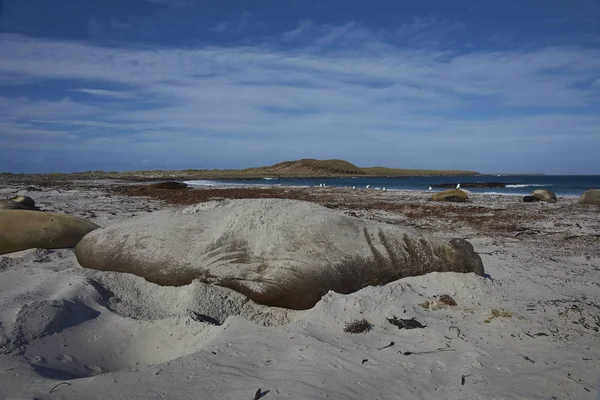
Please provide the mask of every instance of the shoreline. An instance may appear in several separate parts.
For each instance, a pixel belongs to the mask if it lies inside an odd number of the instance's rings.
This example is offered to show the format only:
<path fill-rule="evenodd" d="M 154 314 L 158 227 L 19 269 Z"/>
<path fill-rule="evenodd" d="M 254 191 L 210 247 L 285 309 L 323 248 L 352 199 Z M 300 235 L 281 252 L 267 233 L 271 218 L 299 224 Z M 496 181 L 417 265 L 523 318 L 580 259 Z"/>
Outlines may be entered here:
<path fill-rule="evenodd" d="M 218 184 L 219 180 L 201 180 L 207 182 L 217 182 L 217 184 L 208 184 L 204 185 L 190 183 L 194 181 L 180 181 L 187 184 L 191 189 L 214 188 L 229 188 L 233 187 L 248 188 L 260 188 L 264 189 L 271 188 L 290 188 L 313 189 L 322 189 L 324 187 L 304 185 L 267 184 L 262 184 L 258 183 L 254 184 L 234 183 L 230 183 Z M 518 197 L 529 195 L 531 191 L 516 193 L 505 193 L 493 191 L 485 192 L 474 192 L 469 188 L 461 189 L 465 191 L 469 196 L 474 195 L 492 195 Z M 428 193 L 438 193 L 449 189 L 446 188 L 435 188 L 430 191 L 426 189 L 399 189 L 386 187 L 386 192 Z M 382 191 L 382 187 L 364 188 L 359 188 L 353 189 L 349 187 L 335 186 L 328 186 L 325 188 L 330 188 L 342 190 L 347 190 Z M 564 194 L 560 192 L 556 192 L 557 196 L 568 198 L 579 198 L 580 194 Z M 162 181 L 149 181 L 143 183 L 157 183 Z M 531 188 L 541 187 L 537 185 L 532 185 Z"/>

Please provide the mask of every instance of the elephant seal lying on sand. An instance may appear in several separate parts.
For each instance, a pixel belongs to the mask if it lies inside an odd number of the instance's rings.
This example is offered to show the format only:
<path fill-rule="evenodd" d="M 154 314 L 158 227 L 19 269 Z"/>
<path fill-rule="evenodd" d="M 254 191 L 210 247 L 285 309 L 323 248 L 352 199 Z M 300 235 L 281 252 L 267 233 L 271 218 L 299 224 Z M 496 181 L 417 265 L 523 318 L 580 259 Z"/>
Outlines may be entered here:
<path fill-rule="evenodd" d="M 26 207 L 19 203 L 14 201 L 11 199 L 0 199 L 0 210 L 24 210 L 27 208 Z"/>
<path fill-rule="evenodd" d="M 543 201 L 552 203 L 556 203 L 557 199 L 556 194 L 553 192 L 549 190 L 543 189 L 537 189 L 539 190 L 534 190 L 531 194 L 532 198 L 533 197 L 538 201 Z"/>
<path fill-rule="evenodd" d="M 16 209 L 29 210 L 39 211 L 40 209 L 35 205 L 35 201 L 30 197 L 26 196 L 18 196 L 11 199 L 0 199 L 0 210 L 12 210 Z"/>
<path fill-rule="evenodd" d="M 131 273 L 161 285 L 187 285 L 195 279 L 237 290 L 259 304 L 296 309 L 310 309 L 329 290 L 348 294 L 368 285 L 382 284 L 402 278 L 437 271 L 472 272 L 483 276 L 483 264 L 470 243 L 462 239 L 442 240 L 425 237 L 401 227 L 346 216 L 342 213 L 309 202 L 279 199 L 243 199 L 204 203 L 178 210 L 164 210 L 145 216 L 126 220 L 94 231 L 84 237 L 76 247 L 75 254 L 81 266 L 92 269 Z"/>
<path fill-rule="evenodd" d="M 34 208 L 38 209 L 35 204 L 35 202 L 31 197 L 27 196 L 24 196 L 20 195 L 22 196 L 17 196 L 11 199 L 13 201 L 21 204 L 26 207 L 30 208 Z"/>
<path fill-rule="evenodd" d="M 453 190 L 448 190 L 440 192 L 432 196 L 430 200 L 437 201 L 460 202 L 465 202 L 468 198 L 467 193 L 459 189 L 455 189 Z"/>
<path fill-rule="evenodd" d="M 581 195 L 579 199 L 579 203 L 584 204 L 589 204 L 600 205 L 600 189 L 593 189 L 585 192 Z"/>
<path fill-rule="evenodd" d="M 32 248 L 54 249 L 74 247 L 84 235 L 99 227 L 99 226 L 91 222 L 65 214 L 14 209 L 0 211 L 0 255 Z"/>

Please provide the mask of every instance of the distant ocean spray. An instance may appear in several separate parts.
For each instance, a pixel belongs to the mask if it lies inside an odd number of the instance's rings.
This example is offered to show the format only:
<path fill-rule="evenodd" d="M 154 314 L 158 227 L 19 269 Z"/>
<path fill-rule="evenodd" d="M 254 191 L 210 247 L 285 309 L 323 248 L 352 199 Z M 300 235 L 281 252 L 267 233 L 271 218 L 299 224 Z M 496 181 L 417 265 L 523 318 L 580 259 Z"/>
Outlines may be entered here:
<path fill-rule="evenodd" d="M 600 189 L 600 175 L 556 176 L 544 175 L 526 176 L 520 175 L 514 176 L 508 175 L 494 176 L 439 176 L 417 177 L 377 177 L 369 178 L 363 177 L 310 179 L 270 178 L 243 180 L 208 180 L 186 181 L 190 185 L 199 187 L 216 186 L 284 186 L 317 187 L 321 185 L 335 187 L 364 188 L 368 185 L 370 189 L 405 190 L 427 191 L 430 186 L 438 184 L 465 184 L 482 182 L 493 183 L 505 183 L 506 187 L 494 188 L 467 188 L 468 192 L 481 193 L 515 195 L 525 195 L 538 188 L 546 188 L 553 191 L 558 195 L 579 195 L 588 189 Z M 440 191 L 446 189 L 434 187 L 432 191 Z"/>

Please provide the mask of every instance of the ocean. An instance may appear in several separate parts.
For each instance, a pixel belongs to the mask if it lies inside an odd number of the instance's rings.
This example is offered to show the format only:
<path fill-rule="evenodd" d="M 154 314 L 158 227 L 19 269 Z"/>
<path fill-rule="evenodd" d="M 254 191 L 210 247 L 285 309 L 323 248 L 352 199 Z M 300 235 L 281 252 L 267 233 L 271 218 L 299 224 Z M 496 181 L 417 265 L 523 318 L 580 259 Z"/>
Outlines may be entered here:
<path fill-rule="evenodd" d="M 503 194 L 508 195 L 525 195 L 536 189 L 544 188 L 552 191 L 559 195 L 580 195 L 585 191 L 591 189 L 600 189 L 600 175 L 584 175 L 570 176 L 562 175 L 558 176 L 544 175 L 527 176 L 523 175 L 494 175 L 492 176 L 437 176 L 415 177 L 371 177 L 307 179 L 303 178 L 270 178 L 243 180 L 208 180 L 186 181 L 189 185 L 198 187 L 215 186 L 286 186 L 317 187 L 321 185 L 333 187 L 347 187 L 366 188 L 367 184 L 372 189 L 401 190 L 415 190 L 419 191 L 428 190 L 429 186 L 440 184 L 462 185 L 479 182 L 498 183 L 507 183 L 506 187 L 494 188 L 464 188 L 469 191 L 475 193 Z M 433 188 L 432 191 L 438 191 L 447 190 L 447 188 Z"/>

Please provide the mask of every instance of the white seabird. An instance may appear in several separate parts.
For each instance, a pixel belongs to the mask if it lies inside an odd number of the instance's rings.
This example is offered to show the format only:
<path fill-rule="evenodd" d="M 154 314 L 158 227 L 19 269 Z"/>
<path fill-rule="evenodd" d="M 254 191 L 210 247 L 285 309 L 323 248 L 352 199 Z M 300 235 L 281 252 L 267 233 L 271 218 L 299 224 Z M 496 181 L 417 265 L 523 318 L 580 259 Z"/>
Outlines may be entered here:
<path fill-rule="evenodd" d="M 456 189 L 460 189 L 460 184 L 461 183 L 457 184 Z"/>
<path fill-rule="evenodd" d="M 367 190 L 369 187 L 370 189 L 370 185 L 366 185 Z"/>
<path fill-rule="evenodd" d="M 428 190 L 431 191 L 432 189 L 432 187 L 430 185 Z"/>

